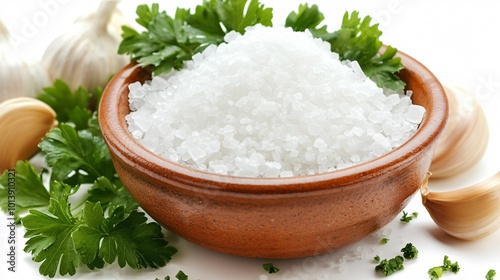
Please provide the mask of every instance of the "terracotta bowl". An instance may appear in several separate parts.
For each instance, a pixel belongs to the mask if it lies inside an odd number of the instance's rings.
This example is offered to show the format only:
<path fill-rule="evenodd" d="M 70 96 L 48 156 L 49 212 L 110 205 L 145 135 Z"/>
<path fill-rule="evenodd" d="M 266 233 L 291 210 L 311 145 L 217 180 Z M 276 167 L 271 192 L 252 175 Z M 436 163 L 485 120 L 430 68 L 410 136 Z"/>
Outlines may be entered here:
<path fill-rule="evenodd" d="M 399 215 L 423 181 L 429 168 L 434 147 L 447 119 L 447 100 L 441 84 L 429 70 L 411 57 L 399 52 L 405 68 L 399 75 L 413 92 L 413 102 L 427 108 L 426 116 L 415 135 L 400 147 L 381 157 L 350 168 L 318 175 L 284 178 L 251 178 L 220 175 L 194 170 L 157 156 L 139 144 L 128 132 L 125 117 L 129 112 L 128 99 L 128 84 L 137 81 L 143 82 L 151 78 L 151 72 L 132 63 L 118 73 L 106 87 L 99 109 L 99 122 L 106 142 L 110 149 L 114 165 L 124 185 L 139 204 L 151 217 L 168 229 L 188 240 L 210 249 L 234 255 L 265 258 L 284 258 L 301 257 L 324 253 L 360 240 L 378 230 Z"/>

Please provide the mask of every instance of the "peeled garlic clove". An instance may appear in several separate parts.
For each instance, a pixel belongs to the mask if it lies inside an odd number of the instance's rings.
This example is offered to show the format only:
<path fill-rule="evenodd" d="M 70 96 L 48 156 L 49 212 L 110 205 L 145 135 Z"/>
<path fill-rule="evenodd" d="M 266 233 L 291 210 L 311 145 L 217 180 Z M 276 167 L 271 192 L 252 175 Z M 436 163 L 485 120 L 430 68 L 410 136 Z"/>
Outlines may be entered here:
<path fill-rule="evenodd" d="M 457 238 L 467 240 L 473 240 L 485 237 L 495 232 L 500 226 L 500 171 L 490 178 L 484 181 L 468 187 L 451 191 L 441 192 L 430 192 L 427 185 L 427 178 L 421 187 L 422 202 L 432 218 L 439 227 L 449 234 Z"/>
<path fill-rule="evenodd" d="M 0 130 L 2 133 L 0 136 L 0 171 L 2 174 L 5 169 L 14 168 L 17 161 L 29 159 L 39 150 L 38 145 L 47 132 L 57 124 L 55 112 L 48 105 L 43 102 L 33 98 L 14 98 L 0 103 Z"/>
<path fill-rule="evenodd" d="M 0 21 L 0 91 L 0 102 L 12 98 L 22 96 L 28 96 L 32 97 L 41 92 L 43 88 L 49 85 L 50 83 L 47 72 L 38 61 L 22 57 L 15 46 L 5 25 Z"/>
<path fill-rule="evenodd" d="M 478 162 L 483 156 L 488 144 L 489 136 L 489 131 L 486 117 L 482 108 L 475 98 L 470 94 L 461 88 L 456 87 L 444 86 L 449 102 L 449 118 L 442 135 L 438 141 L 431 164 L 430 169 L 433 175 L 432 178 L 440 178 L 447 177 L 459 174 L 470 168 Z"/>
<path fill-rule="evenodd" d="M 50 77 L 53 81 L 57 79 L 64 80 L 73 91 L 80 87 L 84 87 L 90 90 L 97 88 L 104 88 L 107 84 L 111 76 L 113 75 L 126 65 L 129 61 L 128 57 L 117 53 L 121 38 L 116 28 L 110 27 L 109 23 L 119 1 L 115 0 L 103 0 L 95 14 L 90 16 L 85 17 L 77 21 L 68 32 L 57 38 L 49 45 L 42 58 L 42 62 L 48 70 Z"/>

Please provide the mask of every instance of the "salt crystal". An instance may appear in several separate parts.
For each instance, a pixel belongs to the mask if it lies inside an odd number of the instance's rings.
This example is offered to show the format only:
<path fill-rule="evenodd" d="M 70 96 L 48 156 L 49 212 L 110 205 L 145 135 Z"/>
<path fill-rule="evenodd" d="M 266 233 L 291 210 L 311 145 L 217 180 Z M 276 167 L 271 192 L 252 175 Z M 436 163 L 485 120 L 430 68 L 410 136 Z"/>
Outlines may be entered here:
<path fill-rule="evenodd" d="M 325 151 L 327 148 L 327 143 L 321 138 L 317 138 L 314 142 L 313 146 L 317 148 L 321 152 Z"/>
<path fill-rule="evenodd" d="M 324 128 L 320 125 L 316 123 L 310 123 L 307 128 L 310 135 L 314 136 L 318 136 L 321 132 L 323 129 Z"/>
<path fill-rule="evenodd" d="M 360 161 L 361 159 L 359 155 L 355 154 L 350 157 L 350 158 L 353 163 L 356 163 Z"/>
<path fill-rule="evenodd" d="M 136 139 L 140 139 L 142 138 L 144 134 L 143 131 L 139 130 L 135 130 L 131 132 L 132 136 Z"/>
<path fill-rule="evenodd" d="M 154 90 L 161 90 L 165 89 L 168 85 L 168 82 L 164 79 L 161 77 L 157 77 L 153 77 L 153 78 L 151 82 L 151 88 Z"/>
<path fill-rule="evenodd" d="M 282 167 L 281 163 L 277 162 L 265 162 L 265 169 L 264 176 L 267 177 L 279 177 Z"/>
<path fill-rule="evenodd" d="M 205 157 L 206 153 L 205 150 L 201 149 L 200 147 L 191 145 L 191 146 L 188 147 L 188 152 L 191 158 L 195 161 L 197 161 Z"/>
<path fill-rule="evenodd" d="M 280 173 L 280 177 L 291 177 L 293 176 L 293 172 L 291 171 L 281 171 Z"/>
<path fill-rule="evenodd" d="M 379 144 L 383 147 L 387 149 L 390 149 L 391 147 L 391 143 L 385 136 L 380 133 L 376 133 L 373 137 L 374 141 Z"/>
<path fill-rule="evenodd" d="M 351 129 L 351 133 L 356 136 L 362 136 L 364 132 L 364 130 L 363 129 L 356 126 L 355 126 Z"/>
<path fill-rule="evenodd" d="M 227 166 L 225 165 L 223 161 L 215 161 L 215 160 L 209 162 L 208 170 L 215 173 L 222 174 L 227 174 L 229 170 Z"/>
<path fill-rule="evenodd" d="M 410 105 L 406 114 L 405 115 L 406 119 L 411 123 L 415 123 L 419 124 L 421 122 L 425 112 L 425 108 L 421 106 L 417 105 Z"/>

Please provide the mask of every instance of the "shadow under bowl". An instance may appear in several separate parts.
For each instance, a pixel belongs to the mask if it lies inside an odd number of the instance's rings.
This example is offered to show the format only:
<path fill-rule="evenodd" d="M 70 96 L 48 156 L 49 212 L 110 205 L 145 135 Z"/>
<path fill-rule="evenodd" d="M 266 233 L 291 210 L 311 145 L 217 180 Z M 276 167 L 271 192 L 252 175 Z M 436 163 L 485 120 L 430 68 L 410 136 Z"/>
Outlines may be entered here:
<path fill-rule="evenodd" d="M 125 187 L 149 215 L 163 226 L 184 238 L 209 249 L 240 256 L 267 258 L 289 258 L 309 256 L 328 252 L 360 240 L 386 225 L 400 213 L 423 182 L 430 165 L 434 147 L 447 121 L 448 105 L 444 90 L 438 80 L 425 66 L 406 54 L 397 52 L 405 68 L 399 74 L 413 92 L 412 101 L 426 108 L 426 115 L 418 130 L 407 142 L 383 156 L 362 164 L 337 171 L 315 175 L 285 178 L 251 178 L 221 175 L 195 170 L 160 157 L 139 144 L 128 131 L 125 117 L 130 111 L 128 103 L 128 85 L 136 81 L 143 82 L 151 78 L 151 71 L 132 63 L 121 70 L 106 87 L 99 107 L 99 121 L 104 138 L 110 150 L 114 166 Z"/>

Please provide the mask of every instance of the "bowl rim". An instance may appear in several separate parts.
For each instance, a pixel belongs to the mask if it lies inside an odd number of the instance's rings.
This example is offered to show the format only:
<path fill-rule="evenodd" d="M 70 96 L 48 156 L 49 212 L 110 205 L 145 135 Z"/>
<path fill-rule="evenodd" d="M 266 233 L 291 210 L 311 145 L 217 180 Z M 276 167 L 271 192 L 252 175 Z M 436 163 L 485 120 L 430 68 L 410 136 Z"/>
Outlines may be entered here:
<path fill-rule="evenodd" d="M 176 186 L 204 192 L 210 192 L 217 191 L 227 193 L 264 194 L 305 193 L 335 189 L 357 184 L 361 181 L 381 176 L 389 172 L 393 172 L 401 169 L 417 159 L 424 156 L 421 152 L 429 147 L 442 132 L 446 123 L 448 114 L 448 104 L 445 92 L 441 84 L 431 71 L 412 57 L 398 50 L 396 56 L 401 58 L 404 69 L 400 71 L 400 75 L 418 74 L 418 83 L 422 84 L 432 95 L 423 120 L 415 134 L 400 146 L 381 156 L 366 162 L 343 169 L 319 174 L 279 178 L 245 177 L 218 174 L 194 169 L 164 158 L 147 149 L 132 137 L 127 128 L 125 116 L 130 111 L 129 107 L 116 109 L 120 99 L 128 98 L 128 84 L 135 82 L 139 79 L 143 81 L 150 79 L 151 71 L 147 68 L 142 68 L 139 64 L 132 62 L 119 71 L 108 84 L 103 93 L 99 106 L 98 119 L 104 139 L 109 148 L 111 153 L 128 165 L 133 166 L 139 174 L 160 182 L 167 178 L 171 183 L 180 182 Z"/>

